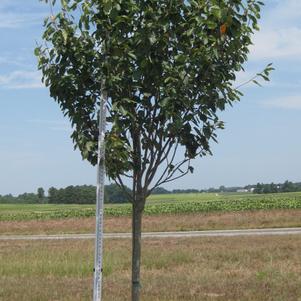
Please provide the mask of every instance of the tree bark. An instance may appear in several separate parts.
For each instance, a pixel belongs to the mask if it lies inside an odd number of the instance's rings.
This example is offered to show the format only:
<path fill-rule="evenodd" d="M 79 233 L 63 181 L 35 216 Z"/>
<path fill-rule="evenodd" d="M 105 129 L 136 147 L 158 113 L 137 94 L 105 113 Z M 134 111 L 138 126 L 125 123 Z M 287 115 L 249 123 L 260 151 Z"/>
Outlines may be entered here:
<path fill-rule="evenodd" d="M 140 292 L 141 288 L 140 277 L 141 250 L 141 233 L 142 227 L 143 199 L 139 200 L 134 200 L 133 204 L 132 217 L 132 301 L 140 301 Z"/>

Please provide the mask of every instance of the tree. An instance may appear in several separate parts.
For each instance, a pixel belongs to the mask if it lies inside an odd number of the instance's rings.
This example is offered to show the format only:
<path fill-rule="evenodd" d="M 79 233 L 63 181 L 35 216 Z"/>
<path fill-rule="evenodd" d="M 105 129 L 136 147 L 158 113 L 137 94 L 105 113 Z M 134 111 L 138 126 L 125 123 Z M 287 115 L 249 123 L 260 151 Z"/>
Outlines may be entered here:
<path fill-rule="evenodd" d="M 58 203 L 58 189 L 54 188 L 55 187 L 50 187 L 48 191 L 48 203 L 52 204 L 57 203 Z"/>
<path fill-rule="evenodd" d="M 106 185 L 105 188 L 105 202 L 110 203 L 125 203 L 129 201 L 128 195 L 132 194 L 131 193 L 131 191 L 128 187 L 124 187 L 126 190 L 126 194 L 125 192 L 120 186 L 115 184 L 110 184 L 112 185 Z"/>
<path fill-rule="evenodd" d="M 264 184 L 263 187 L 263 193 L 266 194 L 271 193 L 272 192 L 271 188 L 271 184 Z"/>
<path fill-rule="evenodd" d="M 225 192 L 226 191 L 226 187 L 223 185 L 222 184 L 219 188 L 219 192 Z"/>
<path fill-rule="evenodd" d="M 156 187 L 156 188 L 152 190 L 152 194 L 169 194 L 172 193 L 168 190 L 162 187 Z"/>
<path fill-rule="evenodd" d="M 43 201 L 45 197 L 45 192 L 43 188 L 41 187 L 37 189 L 37 193 L 39 201 L 42 202 L 43 202 Z"/>
<path fill-rule="evenodd" d="M 295 185 L 291 182 L 287 180 L 283 183 L 282 188 L 282 192 L 291 192 L 295 191 Z"/>
<path fill-rule="evenodd" d="M 263 184 L 259 183 L 257 183 L 253 191 L 253 193 L 259 194 L 263 193 Z"/>
<path fill-rule="evenodd" d="M 72 139 L 81 152 L 83 157 L 93 164 L 97 164 L 98 116 L 101 93 L 107 94 L 107 122 L 110 128 L 106 133 L 106 168 L 107 176 L 123 188 L 125 178 L 132 180 L 133 234 L 132 289 L 132 301 L 138 301 L 140 294 L 141 223 L 146 199 L 155 188 L 193 172 L 191 160 L 197 157 L 211 154 L 210 141 L 217 139 L 216 130 L 225 128 L 217 113 L 239 100 L 242 94 L 234 85 L 236 73 L 242 70 L 247 57 L 253 31 L 258 29 L 257 21 L 260 16 L 260 0 L 215 0 L 211 1 L 157 0 L 61 0 L 60 12 L 46 20 L 43 37 L 46 46 L 41 46 L 34 50 L 39 59 L 39 67 L 42 71 L 44 84 L 49 87 L 50 94 L 69 118 L 73 128 Z M 257 75 L 266 80 L 272 68 L 269 64 L 264 71 Z"/>
<path fill-rule="evenodd" d="M 271 194 L 272 193 L 277 193 L 278 192 L 277 185 L 276 184 L 272 182 L 270 185 Z"/>

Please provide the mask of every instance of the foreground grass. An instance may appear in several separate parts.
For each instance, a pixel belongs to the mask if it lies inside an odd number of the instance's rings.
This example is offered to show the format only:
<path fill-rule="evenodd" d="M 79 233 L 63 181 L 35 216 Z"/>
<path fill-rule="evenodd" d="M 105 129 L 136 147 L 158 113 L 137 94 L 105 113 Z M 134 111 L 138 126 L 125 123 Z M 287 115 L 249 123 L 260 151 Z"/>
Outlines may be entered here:
<path fill-rule="evenodd" d="M 281 194 L 258 195 L 250 194 L 227 194 L 223 195 L 207 194 L 196 194 L 158 195 L 149 199 L 145 207 L 144 215 L 177 214 L 220 212 L 227 212 L 257 210 L 288 209 L 301 209 L 301 193 L 285 193 Z M 48 219 L 81 218 L 94 216 L 95 212 L 95 206 L 91 205 L 26 205 L 2 205 L 0 207 L 0 221 L 46 220 Z M 109 205 L 105 206 L 105 212 L 106 216 L 131 216 L 131 204 L 124 204 L 122 205 Z"/>
<path fill-rule="evenodd" d="M 234 301 L 256 301 L 260 300 L 269 301 L 299 301 L 301 294 L 301 236 L 283 236 L 278 237 L 218 238 L 171 239 L 143 240 L 142 276 L 143 280 L 143 301 L 174 301 L 178 300 L 193 301 L 205 300 Z M 90 300 L 92 292 L 93 241 L 4 242 L 0 243 L 0 300 L 19 301 Z M 104 287 L 104 301 L 120 301 L 129 300 L 130 284 L 130 240 L 105 240 Z"/>
<path fill-rule="evenodd" d="M 269 210 L 230 212 L 215 212 L 207 213 L 166 215 L 144 216 L 143 221 L 143 231 L 147 232 L 160 231 L 178 231 L 201 230 L 241 229 L 250 228 L 301 227 L 301 210 L 293 210 Z M 9 234 L 47 234 L 70 233 L 93 233 L 95 230 L 95 217 L 87 218 L 71 218 L 52 220 L 8 221 L 0 221 L 0 235 Z M 131 232 L 131 217 L 127 216 L 119 217 L 105 217 L 105 232 Z"/>

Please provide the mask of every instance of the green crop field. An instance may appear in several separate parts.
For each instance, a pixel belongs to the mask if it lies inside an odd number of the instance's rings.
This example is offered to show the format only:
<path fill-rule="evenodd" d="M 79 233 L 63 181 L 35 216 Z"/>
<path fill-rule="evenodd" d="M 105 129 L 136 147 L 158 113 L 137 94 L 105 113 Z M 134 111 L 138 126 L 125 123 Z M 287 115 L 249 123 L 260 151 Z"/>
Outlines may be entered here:
<path fill-rule="evenodd" d="M 258 195 L 251 193 L 178 193 L 176 194 L 165 194 L 151 195 L 148 199 L 148 203 L 154 204 L 155 203 L 162 203 L 173 202 L 171 203 L 186 201 L 199 201 L 197 202 L 206 201 L 223 200 L 244 199 L 257 198 L 263 198 L 267 195 Z M 289 197 L 290 196 L 295 196 L 299 193 L 293 193 L 289 195 L 287 194 L 283 194 Z M 276 194 L 271 194 L 274 196 Z M 301 193 L 298 194 L 301 196 Z"/>
<path fill-rule="evenodd" d="M 291 209 L 301 209 L 301 193 L 289 193 L 260 195 L 252 194 L 218 194 L 201 193 L 197 194 L 176 194 L 154 195 L 149 198 L 146 205 L 145 210 L 146 215 L 191 213 L 223 211 L 225 212 L 251 210 Z M 95 205 L 66 205 L 44 204 L 38 205 L 16 204 L 0 204 L 0 221 L 10 221 L 55 219 L 81 217 L 89 217 L 95 214 Z M 121 204 L 119 205 L 105 205 L 105 214 L 108 216 L 125 216 L 131 214 L 131 204 Z"/>

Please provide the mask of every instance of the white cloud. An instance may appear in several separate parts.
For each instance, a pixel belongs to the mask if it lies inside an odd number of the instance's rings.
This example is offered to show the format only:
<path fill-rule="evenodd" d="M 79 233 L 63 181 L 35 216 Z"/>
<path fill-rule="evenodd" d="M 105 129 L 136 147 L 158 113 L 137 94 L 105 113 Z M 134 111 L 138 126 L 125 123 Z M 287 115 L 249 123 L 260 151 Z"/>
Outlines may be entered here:
<path fill-rule="evenodd" d="M 270 3 L 269 9 L 266 9 L 266 13 L 263 16 L 261 27 L 261 31 L 255 34 L 254 39 L 254 46 L 250 47 L 251 52 L 250 57 L 251 60 L 272 60 L 270 59 L 300 60 L 301 56 L 301 25 L 300 21 L 301 17 L 301 0 L 278 0 Z"/>
<path fill-rule="evenodd" d="M 267 18 L 271 19 L 272 22 L 274 22 L 274 26 L 278 26 L 284 24 L 292 23 L 300 19 L 301 15 L 301 1 L 299 0 L 277 0 L 273 2 L 277 3 L 271 12 L 267 17 Z"/>
<path fill-rule="evenodd" d="M 35 71 L 14 71 L 10 73 L 5 75 L 0 75 L 0 88 L 11 89 L 31 89 L 42 88 L 44 87 L 41 82 L 41 76 L 39 72 Z"/>
<path fill-rule="evenodd" d="M 22 53 L 23 55 L 19 55 L 12 52 L 9 54 L 5 53 L 1 53 L 0 60 L 0 65 L 3 66 L 16 66 L 20 68 L 25 68 L 29 66 L 29 61 L 32 60 L 32 56 L 33 50 L 31 49 L 22 49 Z M 24 55 L 24 52 L 27 54 L 28 53 L 31 55 Z"/>
<path fill-rule="evenodd" d="M 0 28 L 17 28 L 27 26 L 31 26 L 35 24 L 42 24 L 43 20 L 45 16 L 45 13 L 41 11 L 42 7 L 37 10 L 33 11 L 32 9 L 32 5 L 23 0 L 1 0 L 0 7 Z"/>
<path fill-rule="evenodd" d="M 300 110 L 301 108 L 301 96 L 299 95 L 293 95 L 291 96 L 286 96 L 278 98 L 272 99 L 267 100 L 263 102 L 263 105 L 269 107 L 279 108 L 286 109 L 291 109 L 296 110 L 296 109 Z"/>
<path fill-rule="evenodd" d="M 301 28 L 294 27 L 277 30 L 275 29 L 264 29 L 255 36 L 254 41 L 254 45 L 250 49 L 251 52 L 250 57 L 251 60 L 271 60 L 280 58 L 282 59 L 301 60 Z"/>

